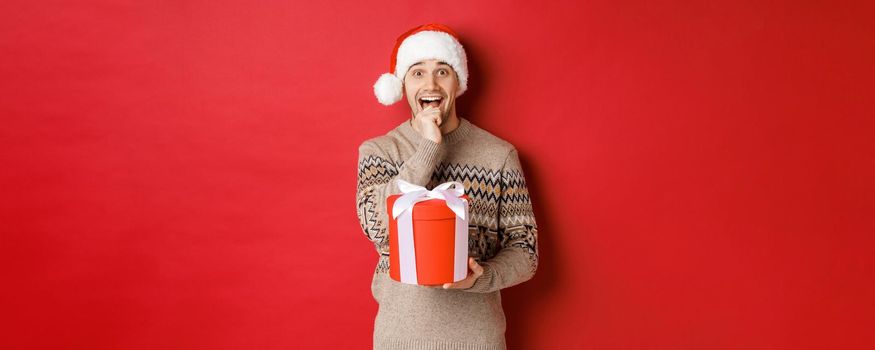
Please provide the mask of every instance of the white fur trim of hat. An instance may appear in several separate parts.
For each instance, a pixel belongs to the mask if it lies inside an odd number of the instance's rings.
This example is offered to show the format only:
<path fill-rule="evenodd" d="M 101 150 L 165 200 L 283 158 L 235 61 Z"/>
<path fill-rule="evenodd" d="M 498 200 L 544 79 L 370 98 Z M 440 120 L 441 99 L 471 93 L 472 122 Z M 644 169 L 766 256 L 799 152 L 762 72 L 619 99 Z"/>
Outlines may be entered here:
<path fill-rule="evenodd" d="M 385 73 L 380 76 L 374 85 L 374 93 L 381 104 L 388 106 L 398 102 L 403 96 L 403 79 L 410 67 L 414 64 L 427 59 L 435 59 L 444 61 L 454 69 L 458 77 L 460 88 L 456 94 L 456 98 L 463 94 L 467 89 L 468 74 L 466 53 L 460 42 L 453 36 L 445 32 L 432 30 L 425 30 L 414 33 L 405 38 L 397 49 L 396 65 L 394 73 Z"/>

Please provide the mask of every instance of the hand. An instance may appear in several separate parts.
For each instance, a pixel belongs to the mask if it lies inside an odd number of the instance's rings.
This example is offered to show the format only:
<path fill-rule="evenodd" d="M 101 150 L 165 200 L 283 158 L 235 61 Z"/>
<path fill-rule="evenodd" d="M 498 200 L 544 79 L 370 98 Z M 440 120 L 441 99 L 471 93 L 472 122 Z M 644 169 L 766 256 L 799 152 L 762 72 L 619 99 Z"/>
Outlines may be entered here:
<path fill-rule="evenodd" d="M 415 127 L 413 128 L 423 137 L 431 140 L 437 143 L 441 143 L 442 137 L 441 131 L 439 127 L 442 123 L 441 111 L 438 107 L 429 106 L 416 114 L 413 121 Z"/>
<path fill-rule="evenodd" d="M 469 288 L 474 285 L 476 281 L 484 272 L 484 268 L 475 261 L 474 258 L 469 257 L 468 262 L 468 268 L 469 266 L 468 274 L 466 278 L 460 281 L 453 283 L 445 283 L 443 286 L 444 289 L 464 289 Z"/>

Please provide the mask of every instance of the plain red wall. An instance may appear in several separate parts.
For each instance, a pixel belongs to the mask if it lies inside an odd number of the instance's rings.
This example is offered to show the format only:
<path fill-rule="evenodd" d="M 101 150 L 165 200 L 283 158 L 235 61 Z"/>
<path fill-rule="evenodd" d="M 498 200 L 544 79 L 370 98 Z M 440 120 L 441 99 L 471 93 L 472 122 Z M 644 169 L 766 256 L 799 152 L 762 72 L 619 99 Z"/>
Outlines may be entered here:
<path fill-rule="evenodd" d="M 35 348 L 96 349 L 369 349 L 376 306 L 369 289 L 377 255 L 359 228 L 354 205 L 357 146 L 365 139 L 383 134 L 410 115 L 403 103 L 387 108 L 376 102 L 371 85 L 387 68 L 395 37 L 413 26 L 436 20 L 460 32 L 471 60 L 471 90 L 458 100 L 461 116 L 518 146 L 540 225 L 541 266 L 534 280 L 503 291 L 510 349 L 875 349 L 875 238 L 875 144 L 873 140 L 875 36 L 872 2 L 727 1 L 717 2 L 559 2 L 510 4 L 496 1 L 416 3 L 367 2 L 115 1 L 4 1 L 0 7 L 0 213 L 2 280 L 2 349 Z"/>

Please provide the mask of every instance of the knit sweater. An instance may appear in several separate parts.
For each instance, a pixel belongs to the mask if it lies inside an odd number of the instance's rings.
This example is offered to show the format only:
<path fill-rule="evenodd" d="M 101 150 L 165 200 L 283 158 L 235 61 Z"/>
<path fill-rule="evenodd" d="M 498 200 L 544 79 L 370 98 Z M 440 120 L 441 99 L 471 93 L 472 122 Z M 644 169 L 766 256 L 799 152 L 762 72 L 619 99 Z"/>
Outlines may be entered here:
<path fill-rule="evenodd" d="M 500 290 L 526 281 L 534 275 L 538 264 L 537 227 L 517 151 L 514 146 L 460 117 L 458 128 L 442 136 L 442 141 L 437 143 L 421 136 L 413 127 L 409 119 L 384 135 L 366 140 L 359 146 L 357 188 L 357 213 L 364 235 L 373 243 L 379 256 L 371 285 L 372 294 L 379 306 L 374 325 L 373 349 L 505 349 L 505 317 L 502 307 Z M 431 189 L 446 181 L 460 181 L 469 197 L 469 255 L 484 267 L 484 272 L 469 289 L 446 289 L 405 284 L 389 278 L 388 214 L 386 208 L 386 199 L 389 195 L 401 193 L 394 179 L 399 179 Z"/>

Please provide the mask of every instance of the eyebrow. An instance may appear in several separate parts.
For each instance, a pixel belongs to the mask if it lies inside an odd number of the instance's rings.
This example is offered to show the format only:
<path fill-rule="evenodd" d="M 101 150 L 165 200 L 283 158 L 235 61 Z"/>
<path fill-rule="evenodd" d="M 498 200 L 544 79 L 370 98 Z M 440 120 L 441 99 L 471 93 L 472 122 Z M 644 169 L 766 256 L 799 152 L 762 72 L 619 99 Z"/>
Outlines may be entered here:
<path fill-rule="evenodd" d="M 443 61 L 440 61 L 436 64 L 441 65 L 451 66 L 449 64 Z M 423 63 L 425 62 L 420 62 L 410 66 L 413 67 L 419 65 L 425 64 Z"/>

